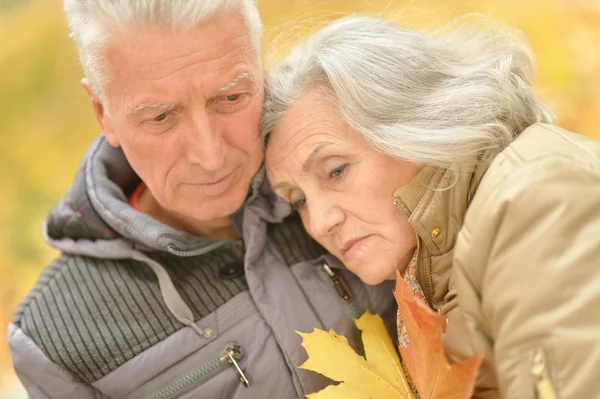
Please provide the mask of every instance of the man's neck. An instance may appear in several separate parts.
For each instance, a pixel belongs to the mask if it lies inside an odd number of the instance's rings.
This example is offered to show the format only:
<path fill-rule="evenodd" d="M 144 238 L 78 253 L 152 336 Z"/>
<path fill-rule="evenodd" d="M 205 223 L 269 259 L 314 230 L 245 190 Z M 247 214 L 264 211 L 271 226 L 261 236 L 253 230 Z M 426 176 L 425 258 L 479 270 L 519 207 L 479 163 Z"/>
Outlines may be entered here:
<path fill-rule="evenodd" d="M 173 214 L 160 205 L 149 190 L 145 187 L 139 198 L 139 210 L 164 224 L 168 225 L 178 230 L 182 230 L 194 235 L 208 238 L 214 240 L 236 239 L 240 238 L 232 222 L 230 217 L 225 217 L 201 222 Z"/>

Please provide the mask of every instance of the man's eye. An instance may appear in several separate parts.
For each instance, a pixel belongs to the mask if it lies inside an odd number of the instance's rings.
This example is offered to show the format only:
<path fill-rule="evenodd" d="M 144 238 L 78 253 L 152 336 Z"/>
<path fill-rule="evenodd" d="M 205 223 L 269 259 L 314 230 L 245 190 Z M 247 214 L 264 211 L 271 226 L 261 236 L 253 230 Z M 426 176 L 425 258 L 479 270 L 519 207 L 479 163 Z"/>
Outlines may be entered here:
<path fill-rule="evenodd" d="M 166 119 L 167 115 L 167 113 L 166 112 L 159 115 L 154 118 L 153 117 L 153 121 L 158 122 L 160 122 Z"/>
<path fill-rule="evenodd" d="M 225 100 L 229 102 L 233 102 L 238 100 L 240 98 L 240 94 L 233 94 L 225 97 Z"/>
<path fill-rule="evenodd" d="M 228 114 L 232 114 L 240 110 L 245 108 L 248 103 L 250 102 L 252 97 L 245 93 L 239 93 L 237 94 L 232 94 L 224 95 L 214 99 L 214 106 L 216 111 L 221 113 Z"/>

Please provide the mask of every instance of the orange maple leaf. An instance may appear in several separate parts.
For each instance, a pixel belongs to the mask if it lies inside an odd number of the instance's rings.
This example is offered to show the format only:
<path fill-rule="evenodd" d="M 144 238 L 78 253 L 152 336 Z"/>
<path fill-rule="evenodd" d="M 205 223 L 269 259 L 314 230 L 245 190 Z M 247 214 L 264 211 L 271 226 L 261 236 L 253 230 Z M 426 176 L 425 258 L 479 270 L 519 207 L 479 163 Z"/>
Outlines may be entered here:
<path fill-rule="evenodd" d="M 420 399 L 469 399 L 473 393 L 476 378 L 483 359 L 483 354 L 469 358 L 458 364 L 450 364 L 445 355 L 441 333 L 445 331 L 446 320 L 443 316 L 439 315 L 415 297 L 409 284 L 397 272 L 395 296 L 408 333 L 409 343 L 407 347 L 399 346 L 400 353 L 404 364 L 419 393 Z"/>

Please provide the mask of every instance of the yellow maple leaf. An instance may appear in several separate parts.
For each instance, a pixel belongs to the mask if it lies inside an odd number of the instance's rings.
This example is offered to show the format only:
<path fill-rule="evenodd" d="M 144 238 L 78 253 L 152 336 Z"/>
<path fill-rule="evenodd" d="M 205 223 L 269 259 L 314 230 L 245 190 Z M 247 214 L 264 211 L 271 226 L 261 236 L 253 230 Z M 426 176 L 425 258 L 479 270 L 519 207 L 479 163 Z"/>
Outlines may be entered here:
<path fill-rule="evenodd" d="M 337 334 L 333 329 L 328 332 L 316 329 L 311 333 L 299 333 L 303 339 L 302 345 L 305 349 L 309 357 L 307 361 L 299 367 L 317 372 L 341 383 L 306 396 L 310 399 L 415 399 L 408 384 L 393 343 L 380 317 L 367 312 L 356 321 L 358 328 L 362 330 L 363 343 L 365 349 L 366 359 L 356 353 L 349 345 L 346 338 Z"/>
<path fill-rule="evenodd" d="M 355 323 L 362 333 L 361 335 L 366 359 L 372 366 L 377 374 L 395 386 L 401 387 L 406 391 L 411 393 L 410 398 L 412 397 L 412 391 L 407 381 L 398 355 L 393 342 L 380 316 L 365 312 L 360 318 L 355 320 Z"/>

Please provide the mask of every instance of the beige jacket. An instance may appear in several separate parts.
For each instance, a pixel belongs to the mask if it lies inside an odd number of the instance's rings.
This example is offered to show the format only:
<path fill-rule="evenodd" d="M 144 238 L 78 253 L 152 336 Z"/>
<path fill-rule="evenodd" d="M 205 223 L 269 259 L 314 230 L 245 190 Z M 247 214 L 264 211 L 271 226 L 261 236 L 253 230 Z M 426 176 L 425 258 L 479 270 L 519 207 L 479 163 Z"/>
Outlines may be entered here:
<path fill-rule="evenodd" d="M 478 398 L 553 399 L 583 399 L 600 398 L 600 143 L 551 125 L 537 124 L 527 129 L 486 168 L 481 166 L 459 175 L 457 183 L 448 190 L 438 190 L 453 185 L 449 171 L 427 167 L 409 184 L 396 191 L 394 202 L 408 217 L 419 237 L 417 276 L 430 305 L 448 318 L 448 328 L 444 338 L 447 353 L 454 362 L 483 351 L 485 358 L 474 396 Z"/>

